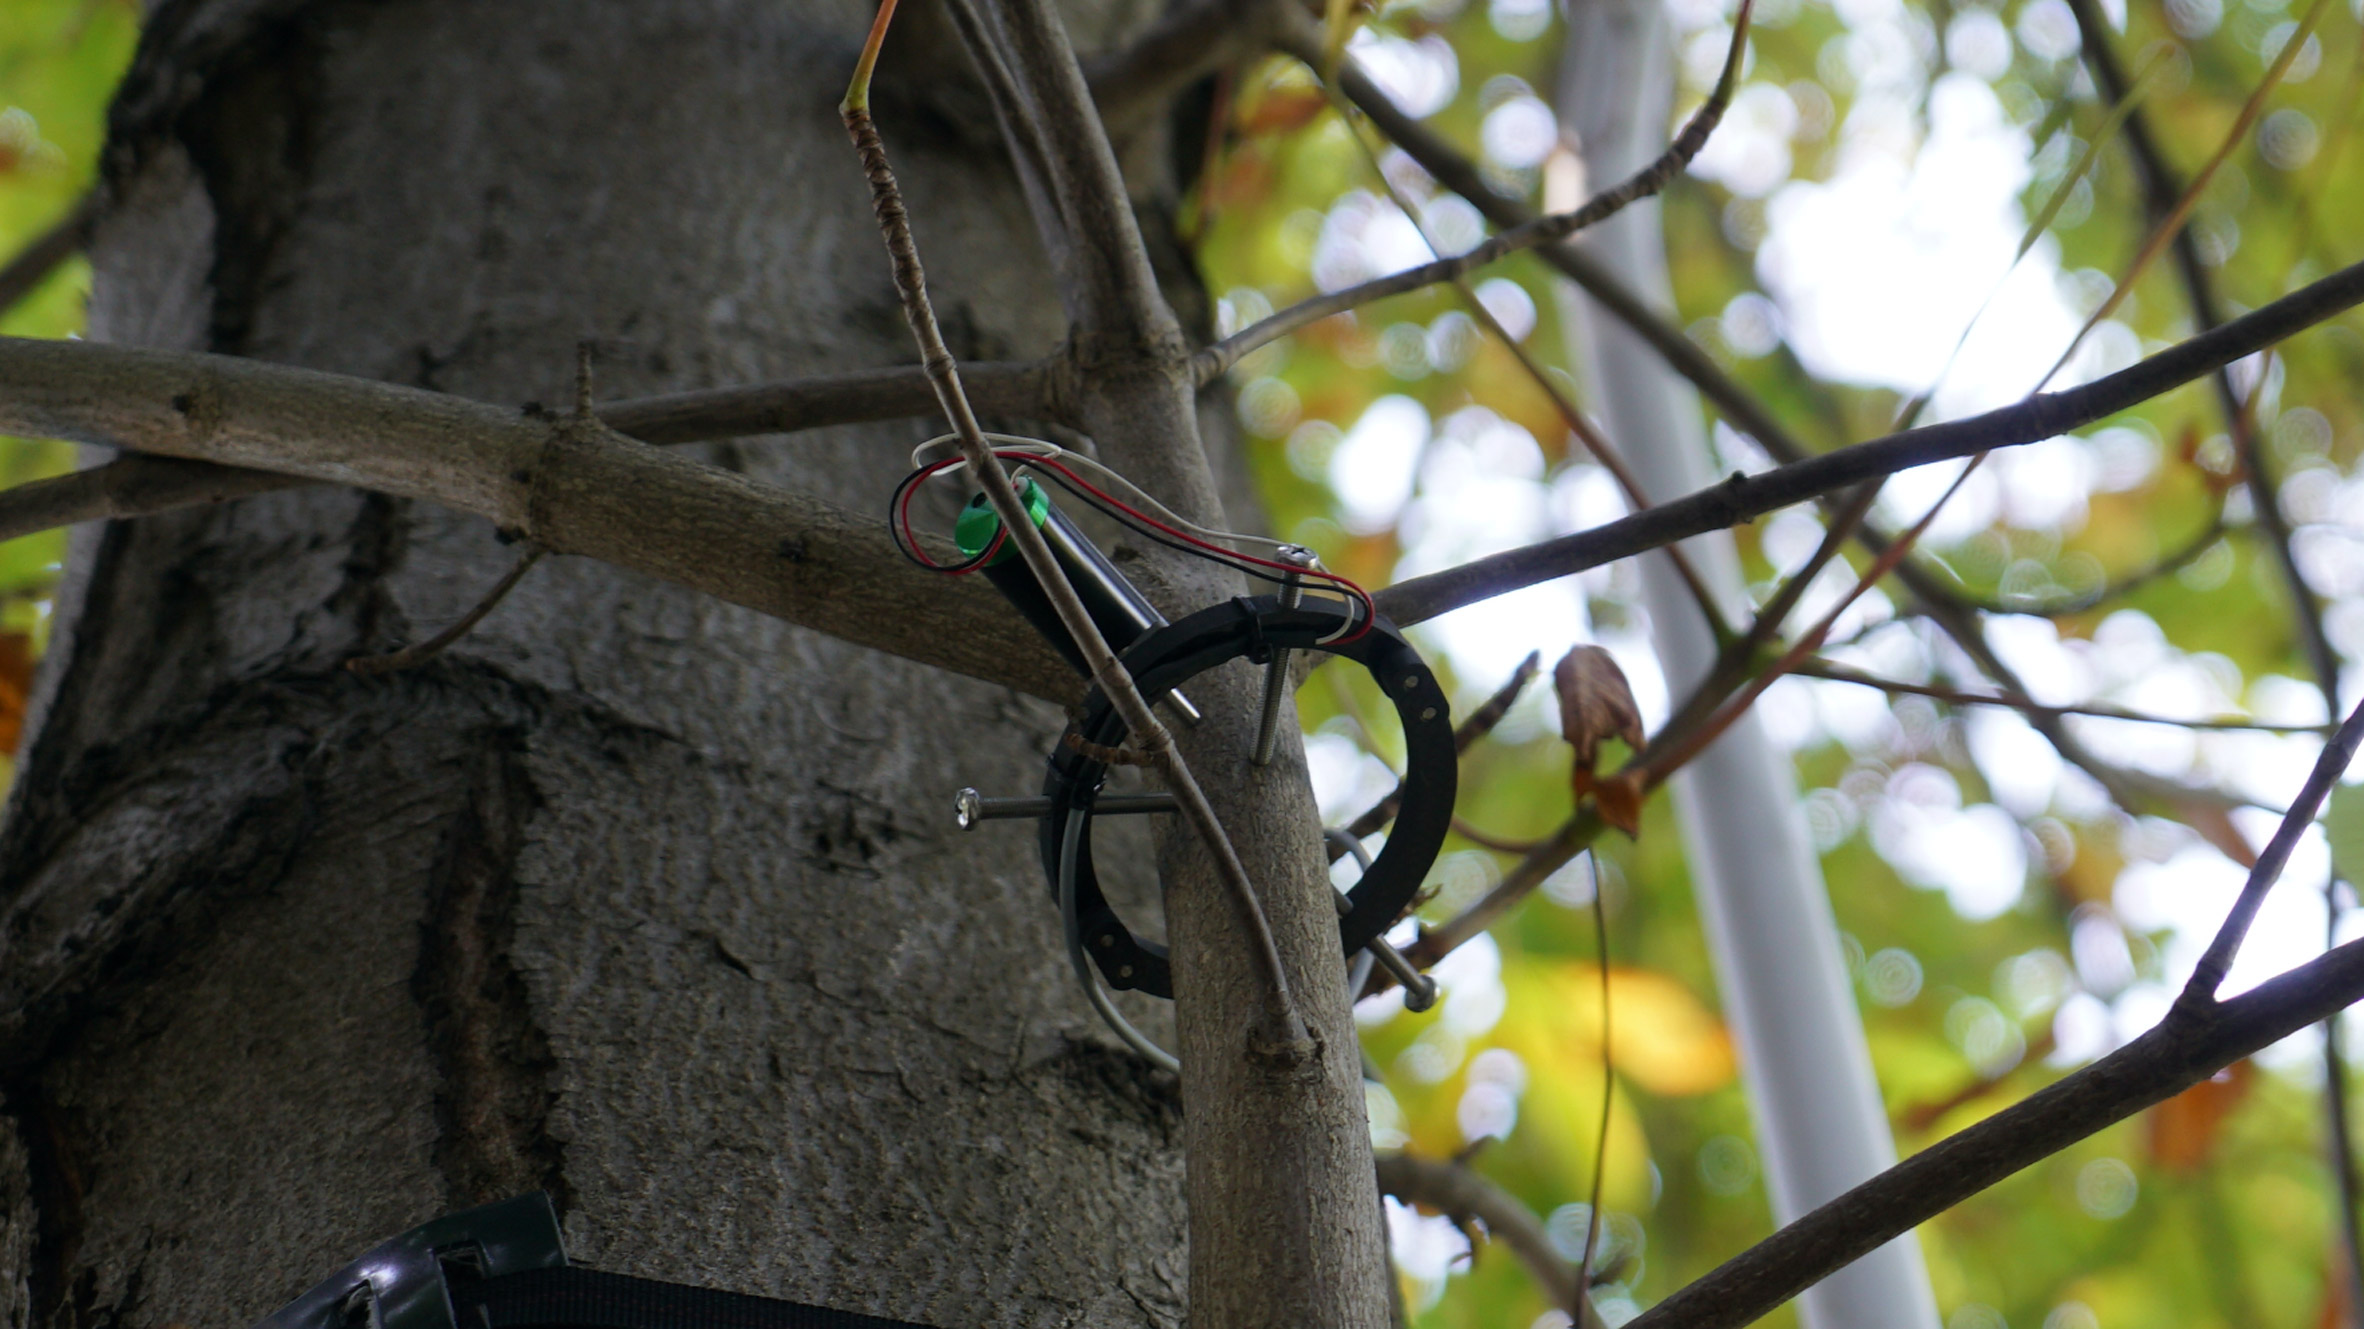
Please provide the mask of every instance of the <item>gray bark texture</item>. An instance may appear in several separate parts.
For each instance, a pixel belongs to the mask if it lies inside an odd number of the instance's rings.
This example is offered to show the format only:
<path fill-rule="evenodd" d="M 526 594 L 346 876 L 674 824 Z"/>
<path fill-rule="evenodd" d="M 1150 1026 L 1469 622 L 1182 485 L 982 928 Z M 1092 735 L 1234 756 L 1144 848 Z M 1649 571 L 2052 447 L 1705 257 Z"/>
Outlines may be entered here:
<path fill-rule="evenodd" d="M 426 637 L 464 612 L 515 560 L 490 523 L 423 503 L 316 486 L 79 532 L 0 848 L 0 970 L 17 1002 L 0 1056 L 0 1320 L 10 1329 L 245 1325 L 385 1236 L 446 1210 L 541 1187 L 559 1200 L 573 1257 L 600 1267 L 949 1326 L 1179 1324 L 1186 1292 L 1181 1118 L 1174 1088 L 1103 1034 L 1073 987 L 1026 830 L 953 831 L 951 790 L 1026 791 L 1062 721 L 1056 708 L 583 559 L 546 559 L 475 632 L 424 668 L 364 678 L 341 663 Z M 164 2 L 118 106 L 110 171 L 117 204 L 95 243 L 94 339 L 235 353 L 514 404 L 568 405 L 576 341 L 595 340 L 602 399 L 906 363 L 911 357 L 859 173 L 834 111 L 869 9 L 853 0 Z M 1066 327 L 1027 210 L 948 25 L 921 9 L 891 44 L 877 97 L 955 352 L 989 359 L 1043 354 Z M 702 460 L 867 509 L 882 501 L 927 421 L 701 446 Z M 1137 0 L 1069 14 L 1079 45 L 1102 46 L 1151 17 Z M 1324 992 L 1329 1056 L 1351 1059 L 1343 1002 Z"/>

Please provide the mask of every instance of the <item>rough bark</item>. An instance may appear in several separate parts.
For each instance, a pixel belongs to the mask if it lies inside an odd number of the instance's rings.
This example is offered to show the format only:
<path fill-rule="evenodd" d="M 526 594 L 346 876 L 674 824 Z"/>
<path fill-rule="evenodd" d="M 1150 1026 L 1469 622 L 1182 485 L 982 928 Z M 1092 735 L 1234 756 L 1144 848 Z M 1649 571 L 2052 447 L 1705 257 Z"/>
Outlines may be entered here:
<path fill-rule="evenodd" d="M 992 830 L 956 840 L 944 808 L 954 786 L 1026 787 L 1059 713 L 1014 693 L 873 653 L 587 559 L 546 560 L 473 635 L 421 670 L 362 679 L 340 662 L 424 636 L 460 614 L 512 559 L 487 521 L 413 501 L 312 487 L 80 532 L 0 852 L 0 973 L 50 966 L 0 1064 L 0 1317 L 11 1325 L 246 1323 L 377 1239 L 451 1207 L 540 1186 L 559 1196 L 575 1257 L 608 1268 L 950 1325 L 1177 1324 L 1184 1296 L 1181 1128 L 1173 1090 L 1100 1032 L 1067 976 L 1029 840 Z M 854 5 L 276 1 L 163 5 L 117 116 L 115 214 L 96 239 L 95 338 L 250 355 L 500 402 L 567 402 L 575 341 L 596 340 L 602 396 L 645 395 L 899 362 L 908 347 L 833 104 L 866 13 Z M 1063 332 L 1023 204 L 951 53 L 920 27 L 890 58 L 879 95 L 956 351 L 990 359 L 1042 354 Z M 927 425 L 838 428 L 793 444 L 700 445 L 709 462 L 865 507 L 882 496 Z M 1078 19 L 1093 43 L 1147 16 L 1120 5 Z"/>

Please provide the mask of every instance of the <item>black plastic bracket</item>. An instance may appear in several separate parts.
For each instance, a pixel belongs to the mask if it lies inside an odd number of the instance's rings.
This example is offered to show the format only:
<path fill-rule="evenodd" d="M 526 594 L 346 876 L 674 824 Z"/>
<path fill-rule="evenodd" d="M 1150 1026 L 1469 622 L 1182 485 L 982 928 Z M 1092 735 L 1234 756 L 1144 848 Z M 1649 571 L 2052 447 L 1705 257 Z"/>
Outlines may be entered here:
<path fill-rule="evenodd" d="M 565 1267 L 567 1263 L 556 1215 L 547 1194 L 537 1192 L 434 1219 L 383 1243 L 258 1323 L 254 1329 L 459 1329 L 446 1278 L 494 1278 L 524 1271 Z"/>

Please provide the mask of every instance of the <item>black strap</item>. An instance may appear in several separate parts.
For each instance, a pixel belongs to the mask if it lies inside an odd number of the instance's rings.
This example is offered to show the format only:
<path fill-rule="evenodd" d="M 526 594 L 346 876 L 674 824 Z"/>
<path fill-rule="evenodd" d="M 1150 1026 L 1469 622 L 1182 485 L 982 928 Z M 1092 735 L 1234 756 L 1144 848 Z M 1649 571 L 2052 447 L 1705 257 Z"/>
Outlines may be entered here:
<path fill-rule="evenodd" d="M 668 1283 L 572 1266 L 538 1269 L 484 1279 L 455 1279 L 449 1285 L 459 1329 L 922 1329 L 926 1327 L 833 1309 L 811 1307 L 778 1300 Z"/>

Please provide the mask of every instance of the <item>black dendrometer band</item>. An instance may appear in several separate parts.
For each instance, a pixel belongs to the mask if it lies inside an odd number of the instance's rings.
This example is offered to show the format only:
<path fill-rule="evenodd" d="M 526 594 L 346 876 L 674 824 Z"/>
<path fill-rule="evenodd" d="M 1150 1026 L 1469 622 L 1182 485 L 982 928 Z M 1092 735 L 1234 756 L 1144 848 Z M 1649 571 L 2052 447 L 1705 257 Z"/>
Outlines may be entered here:
<path fill-rule="evenodd" d="M 1351 907 L 1341 920 L 1343 953 L 1352 955 L 1393 926 L 1409 906 L 1448 834 L 1457 786 L 1457 759 L 1448 702 L 1432 671 L 1394 625 L 1378 618 L 1363 633 L 1339 638 L 1340 614 L 1327 604 L 1281 608 L 1276 596 L 1233 599 L 1148 633 L 1123 653 L 1122 662 L 1150 703 L 1190 679 L 1236 658 L 1263 664 L 1274 648 L 1319 651 L 1353 660 L 1368 670 L 1401 719 L 1406 749 L 1406 772 L 1399 812 L 1382 850 L 1348 895 Z M 1067 821 L 1076 815 L 1087 819 L 1075 853 L 1074 892 L 1086 951 L 1110 986 L 1171 998 L 1171 975 L 1165 948 L 1136 937 L 1105 899 L 1092 866 L 1089 819 L 1107 773 L 1106 752 L 1121 746 L 1129 732 L 1110 700 L 1095 686 L 1074 731 L 1082 742 L 1062 745 L 1051 759 L 1044 789 L 1052 808 L 1039 822 L 1039 843 L 1048 879 L 1058 889 Z"/>

